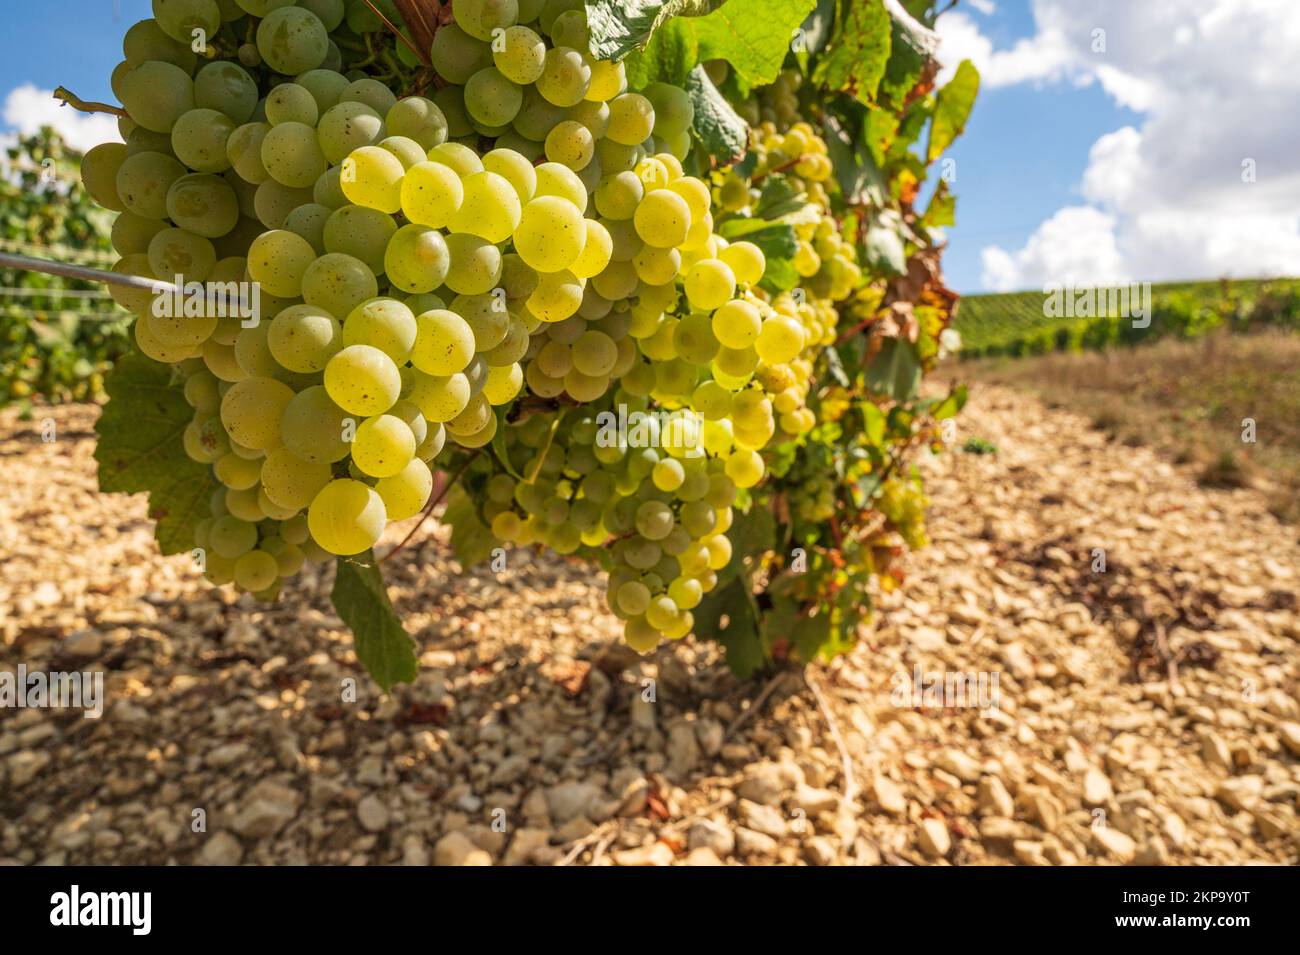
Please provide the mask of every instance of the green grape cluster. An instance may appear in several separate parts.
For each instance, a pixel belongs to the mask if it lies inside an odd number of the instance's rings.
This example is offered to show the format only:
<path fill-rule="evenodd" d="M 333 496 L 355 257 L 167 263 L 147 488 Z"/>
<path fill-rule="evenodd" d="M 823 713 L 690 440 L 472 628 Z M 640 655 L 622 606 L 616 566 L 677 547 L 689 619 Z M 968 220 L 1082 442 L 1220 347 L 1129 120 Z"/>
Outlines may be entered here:
<path fill-rule="evenodd" d="M 269 598 L 307 560 L 361 552 L 375 543 L 387 522 L 417 514 L 432 494 L 431 462 L 445 443 L 445 430 L 399 393 L 412 391 L 396 368 L 407 365 L 420 331 L 438 323 L 440 302 L 409 295 L 384 271 L 386 232 L 351 206 L 342 190 L 342 161 L 364 144 L 382 145 L 385 156 L 419 154 L 446 141 L 446 121 L 430 102 L 415 97 L 399 107 L 386 86 L 368 77 L 342 75 L 340 51 L 329 35 L 343 20 L 344 4 L 318 1 L 296 5 L 267 0 L 156 2 L 155 18 L 134 25 L 124 37 L 125 60 L 113 80 L 129 118 L 121 123 L 125 144 L 98 146 L 82 165 L 85 188 L 101 205 L 119 212 L 111 234 L 121 273 L 232 288 L 261 306 L 256 318 L 207 307 L 165 316 L 148 292 L 115 289 L 117 303 L 135 312 L 134 341 L 144 355 L 171 365 L 195 416 L 181 438 L 188 456 L 210 466 L 220 487 L 194 533 L 208 579 Z M 230 36 L 255 36 L 254 50 L 239 48 L 238 58 L 202 60 L 190 47 L 196 30 L 223 44 Z"/>
<path fill-rule="evenodd" d="M 925 528 L 925 511 L 929 501 L 918 480 L 895 476 L 884 483 L 881 494 L 877 501 L 877 507 L 907 544 L 909 548 L 920 549 L 928 544 L 928 537 Z"/>
<path fill-rule="evenodd" d="M 753 128 L 766 123 L 777 129 L 788 129 L 801 121 L 803 117 L 803 109 L 798 96 L 804 80 L 803 74 L 793 69 L 785 69 L 780 72 L 772 83 L 756 91 L 754 95 L 737 104 L 737 110 Z"/>
<path fill-rule="evenodd" d="M 793 263 L 808 293 L 822 300 L 843 301 L 862 284 L 863 276 L 854 243 L 843 236 L 839 225 L 831 214 L 826 185 L 833 172 L 825 140 L 805 121 L 797 120 L 785 129 L 766 119 L 755 130 L 752 146 L 757 161 L 748 179 L 733 169 L 720 176 L 716 191 L 717 204 L 728 211 L 743 213 L 758 203 L 761 193 L 755 183 L 774 172 L 779 172 L 794 191 L 804 196 L 807 203 L 804 212 L 791 218 L 800 242 Z"/>
<path fill-rule="evenodd" d="M 263 319 L 255 324 L 207 308 L 183 317 L 158 317 L 150 293 L 117 289 L 117 302 L 137 314 L 133 335 L 141 353 L 172 366 L 195 416 L 182 437 L 189 457 L 210 466 L 220 486 L 195 534 L 210 580 L 268 597 L 307 560 L 357 554 L 374 546 L 389 523 L 418 514 L 431 499 L 435 470 L 476 452 L 482 515 L 498 540 L 593 558 L 608 571 L 607 599 L 631 646 L 643 651 L 692 631 L 692 613 L 731 560 L 732 505 L 742 491 L 761 492 L 772 448 L 799 441 L 816 426 L 815 362 L 836 336 L 836 305 L 861 283 L 853 251 L 829 213 L 827 145 L 807 123 L 778 117 L 752 129 L 753 169 L 698 178 L 685 174 L 694 112 L 686 91 L 661 82 L 630 92 L 623 65 L 591 56 L 585 6 L 576 0 L 455 0 L 428 53 L 440 83 L 427 95 L 396 96 L 388 84 L 342 62 L 354 34 L 383 28 L 369 5 L 342 0 L 154 0 L 155 17 L 129 29 L 113 84 L 128 114 L 122 144 L 93 151 L 83 169 L 87 192 L 118 216 L 112 232 L 118 272 L 158 279 L 257 286 Z M 713 212 L 744 216 L 753 208 L 762 175 L 783 173 L 806 205 L 789 219 L 799 240 L 800 287 L 782 292 L 764 282 L 768 261 L 758 244 L 717 235 Z M 648 443 L 601 422 L 643 413 L 662 423 Z M 194 32 L 215 38 L 206 58 L 191 52 Z"/>
<path fill-rule="evenodd" d="M 752 126 L 749 156 L 746 163 L 713 174 L 715 205 L 729 215 L 750 216 L 760 207 L 771 177 L 779 177 L 783 187 L 800 197 L 803 207 L 783 217 L 793 228 L 798 244 L 792 263 L 801 280 L 795 292 L 812 315 L 807 324 L 817 347 L 828 348 L 839 340 L 840 305 L 861 301 L 879 303 L 879 293 L 867 290 L 853 237 L 842 232 L 840 221 L 832 214 L 833 169 L 825 140 L 804 117 L 808 113 L 798 94 L 804 78 L 797 70 L 784 70 L 774 82 L 734 105 Z M 786 408 L 803 404 L 811 430 L 797 444 L 780 446 L 785 436 L 776 437 L 779 471 L 769 490 L 778 500 L 777 509 L 789 518 L 796 538 L 833 543 L 844 562 L 869 553 L 867 574 L 881 571 L 880 556 L 891 549 L 873 546 L 896 536 L 911 547 L 925 546 L 924 513 L 926 501 L 917 481 L 894 476 L 875 483 L 870 476 L 878 470 L 887 475 L 893 467 L 873 436 L 857 427 L 843 428 L 840 421 L 856 398 L 810 361 L 796 364 L 800 380 L 820 380 L 818 395 L 781 395 Z M 884 527 L 874 523 L 860 541 L 861 516 L 871 512 L 885 517 Z M 850 324 L 863 317 L 849 308 Z M 796 429 L 787 425 L 783 430 L 796 435 Z M 804 358 L 816 360 L 816 350 Z"/>
<path fill-rule="evenodd" d="M 504 454 L 514 473 L 497 471 L 486 478 L 484 513 L 496 538 L 518 545 L 542 543 L 563 554 L 577 554 L 599 562 L 607 572 L 606 598 L 610 611 L 625 621 L 625 639 L 636 650 L 650 650 L 662 639 L 680 639 L 694 626 L 692 611 L 718 583 L 718 573 L 732 558 L 728 531 L 738 487 L 727 471 L 727 458 L 708 453 L 717 434 L 684 409 L 652 418 L 648 400 L 618 390 L 611 398 L 563 416 L 533 415 L 507 427 Z M 604 419 L 620 406 L 633 424 L 626 434 L 618 434 Z M 637 441 L 637 429 L 653 422 L 657 430 L 654 442 Z"/>
<path fill-rule="evenodd" d="M 837 500 L 836 485 L 830 473 L 823 472 L 811 476 L 811 479 L 799 485 L 792 505 L 797 519 L 812 525 L 828 523 L 836 514 Z"/>

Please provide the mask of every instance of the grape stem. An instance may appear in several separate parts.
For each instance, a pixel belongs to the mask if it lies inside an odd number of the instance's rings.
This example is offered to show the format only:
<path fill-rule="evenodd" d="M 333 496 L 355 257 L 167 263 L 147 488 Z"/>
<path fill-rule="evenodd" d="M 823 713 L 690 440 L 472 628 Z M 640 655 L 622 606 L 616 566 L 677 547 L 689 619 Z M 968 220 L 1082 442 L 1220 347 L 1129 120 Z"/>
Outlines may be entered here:
<path fill-rule="evenodd" d="M 102 103 L 82 100 L 65 87 L 60 86 L 53 92 L 53 97 L 63 105 L 68 105 L 79 111 L 87 113 L 104 113 L 116 116 L 120 118 L 128 118 L 126 111 L 121 108 Z"/>
<path fill-rule="evenodd" d="M 395 36 L 408 47 L 420 62 L 426 66 L 431 65 L 427 51 L 423 52 L 400 30 L 394 25 L 372 0 L 365 0 L 366 4 Z"/>
<path fill-rule="evenodd" d="M 837 345 L 842 344 L 862 330 L 868 325 L 878 320 L 878 315 L 871 315 L 843 333 L 838 337 L 835 343 Z"/>
<path fill-rule="evenodd" d="M 566 394 L 550 399 L 538 399 L 534 396 L 524 396 L 515 407 L 516 416 L 511 419 L 511 423 L 520 422 L 538 414 L 547 413 L 570 407 L 578 407 L 577 403 Z"/>
<path fill-rule="evenodd" d="M 423 54 L 416 52 L 425 68 L 432 66 L 429 53 L 433 39 L 437 29 L 442 6 L 434 0 L 395 0 L 394 4 L 411 34 L 416 46 L 423 50 Z"/>
<path fill-rule="evenodd" d="M 452 486 L 457 483 L 477 456 L 481 449 L 475 449 L 466 459 L 453 475 L 446 481 L 438 494 L 431 497 L 422 514 L 420 519 L 402 540 L 379 561 L 380 565 L 405 547 L 423 525 L 434 509 L 443 499 Z"/>
<path fill-rule="evenodd" d="M 525 483 L 531 485 L 536 483 L 546 457 L 552 447 L 555 436 L 566 413 L 562 411 L 552 422 L 544 445 L 539 451 L 537 458 L 537 463 Z"/>
<path fill-rule="evenodd" d="M 373 34 L 366 32 L 364 42 L 367 51 L 369 55 L 364 59 L 352 64 L 352 68 L 359 70 L 374 64 L 378 58 L 378 52 L 375 48 L 371 38 Z"/>
<path fill-rule="evenodd" d="M 782 164 L 755 175 L 750 180 L 751 184 L 756 184 L 769 175 L 783 172 L 788 169 L 796 165 L 805 158 L 804 154 L 793 158 Z"/>
<path fill-rule="evenodd" d="M 381 81 L 390 82 L 394 80 L 399 79 L 402 69 L 400 62 L 397 57 L 395 51 L 389 50 L 385 50 L 382 54 L 382 59 L 384 63 L 388 68 L 388 72 L 385 77 L 380 77 Z"/>

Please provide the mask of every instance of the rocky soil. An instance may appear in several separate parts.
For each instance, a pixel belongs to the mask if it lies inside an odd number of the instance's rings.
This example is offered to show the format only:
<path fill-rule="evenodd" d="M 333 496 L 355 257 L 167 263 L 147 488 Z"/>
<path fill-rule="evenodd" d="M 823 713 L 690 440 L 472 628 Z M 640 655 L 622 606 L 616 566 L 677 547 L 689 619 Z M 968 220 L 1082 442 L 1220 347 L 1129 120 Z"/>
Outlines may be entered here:
<path fill-rule="evenodd" d="M 180 557 L 158 557 L 142 500 L 97 494 L 88 407 L 57 409 L 58 439 L 43 444 L 37 422 L 0 417 L 0 667 L 104 671 L 108 702 L 99 721 L 68 710 L 0 709 L 0 860 L 11 863 L 350 864 L 1153 864 L 1296 863 L 1300 848 L 1300 559 L 1296 527 L 1277 524 L 1254 491 L 1206 491 L 1149 451 L 1110 444 L 1079 418 L 994 387 L 978 388 L 961 419 L 958 443 L 975 434 L 998 446 L 996 455 L 950 454 L 924 462 L 932 498 L 932 548 L 911 558 L 905 585 L 882 601 L 875 627 L 848 659 L 758 684 L 736 683 L 710 646 L 685 643 L 643 660 L 620 648 L 586 566 L 515 552 L 505 572 L 461 573 L 439 528 L 389 564 L 391 590 L 423 652 L 420 680 L 385 697 L 369 685 L 328 602 L 328 575 L 309 571 L 274 609 L 210 590 Z M 908 687 L 933 675 L 985 677 L 986 699 L 909 698 Z"/>

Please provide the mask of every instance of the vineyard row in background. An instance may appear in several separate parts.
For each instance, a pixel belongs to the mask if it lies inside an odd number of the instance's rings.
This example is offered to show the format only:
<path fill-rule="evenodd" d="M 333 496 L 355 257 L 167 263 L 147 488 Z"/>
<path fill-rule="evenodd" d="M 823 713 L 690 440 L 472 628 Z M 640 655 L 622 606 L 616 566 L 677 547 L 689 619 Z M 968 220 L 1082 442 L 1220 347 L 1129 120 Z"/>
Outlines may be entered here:
<path fill-rule="evenodd" d="M 103 286 L 32 272 L 0 268 L 0 407 L 14 402 L 27 409 L 33 399 L 74 402 L 103 396 L 103 377 L 116 359 L 130 350 L 130 314 L 115 306 Z M 0 155 L 0 251 L 106 269 L 115 261 L 110 241 L 114 215 L 98 208 L 79 183 L 82 154 L 68 146 L 54 130 L 46 126 L 36 134 L 22 137 Z"/>
<path fill-rule="evenodd" d="M 1193 340 L 1221 327 L 1236 332 L 1266 327 L 1300 329 L 1300 281 L 1289 279 L 1225 280 L 1152 285 L 1150 322 L 1110 313 L 1089 317 L 1052 316 L 1048 306 L 1049 293 L 1032 291 L 962 297 L 953 326 L 961 333 L 963 357 L 1022 356 L 1058 352 L 1098 351 L 1113 347 L 1140 344 L 1168 337 Z"/>

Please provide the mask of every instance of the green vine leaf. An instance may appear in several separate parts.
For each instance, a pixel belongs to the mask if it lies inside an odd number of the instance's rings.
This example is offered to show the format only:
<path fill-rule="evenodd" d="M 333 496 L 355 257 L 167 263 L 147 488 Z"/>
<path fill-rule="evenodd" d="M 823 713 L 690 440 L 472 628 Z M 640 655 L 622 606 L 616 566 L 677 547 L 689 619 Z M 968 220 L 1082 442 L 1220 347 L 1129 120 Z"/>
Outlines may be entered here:
<path fill-rule="evenodd" d="M 930 413 L 937 420 L 944 420 L 956 416 L 964 406 L 968 397 L 967 385 L 959 383 L 950 394 L 935 404 L 931 409 Z"/>
<path fill-rule="evenodd" d="M 828 613 L 819 613 L 815 616 L 810 616 L 802 612 L 798 603 L 786 597 L 775 597 L 772 609 L 763 621 L 765 639 L 770 644 L 781 638 L 793 646 L 798 658 L 805 662 L 810 662 L 817 658 L 820 651 L 831 639 L 831 619 Z"/>
<path fill-rule="evenodd" d="M 865 382 L 872 391 L 888 396 L 899 402 L 910 401 L 919 391 L 922 371 L 915 346 L 905 339 L 885 338 L 880 350 L 865 370 Z"/>
<path fill-rule="evenodd" d="M 105 386 L 109 399 L 95 427 L 99 439 L 94 454 L 98 467 L 99 489 L 104 492 L 148 493 L 150 518 L 156 522 L 155 535 L 163 555 L 186 552 L 195 546 L 194 531 L 198 522 L 209 515 L 209 502 L 218 485 L 209 466 L 192 460 L 184 450 L 182 435 L 195 414 L 180 390 L 172 384 L 170 367 L 134 353 L 121 357 L 107 377 Z"/>
<path fill-rule="evenodd" d="M 414 643 L 403 627 L 388 597 L 381 570 L 371 550 L 355 557 L 338 560 L 335 580 L 331 595 L 332 603 L 339 615 L 352 631 L 356 655 L 370 676 L 387 693 L 396 682 L 413 682 L 419 672 Z"/>
<path fill-rule="evenodd" d="M 864 249 L 868 263 L 875 269 L 886 274 L 898 276 L 906 273 L 907 263 L 903 241 L 896 228 L 886 223 L 882 217 L 871 224 L 867 232 Z"/>
<path fill-rule="evenodd" d="M 768 507 L 752 506 L 748 512 L 737 515 L 727 535 L 732 545 L 732 556 L 728 565 L 718 572 L 719 586 L 731 580 L 745 577 L 745 559 L 756 558 L 772 549 L 775 543 L 776 526 L 772 512 Z"/>
<path fill-rule="evenodd" d="M 891 28 L 891 49 L 885 72 L 878 88 L 878 99 L 889 109 L 899 109 L 922 78 L 930 61 L 922 50 L 924 45 L 917 41 L 914 31 L 894 21 Z"/>
<path fill-rule="evenodd" d="M 739 679 L 747 679 L 767 664 L 764 646 L 760 633 L 758 611 L 746 579 L 742 576 L 708 594 L 694 610 L 695 632 L 700 638 L 717 640 L 724 645 L 729 668 Z"/>
<path fill-rule="evenodd" d="M 765 219 L 777 219 L 802 209 L 808 201 L 803 193 L 795 189 L 784 174 L 774 173 L 764 178 L 760 191 L 760 195 L 754 211 L 754 216 Z"/>
<path fill-rule="evenodd" d="M 696 65 L 686 77 L 685 88 L 694 106 L 694 131 L 706 151 L 718 165 L 727 165 L 743 156 L 748 146 L 748 127 L 717 89 L 709 78 L 702 65 Z"/>
<path fill-rule="evenodd" d="M 969 60 L 963 60 L 959 65 L 952 79 L 937 92 L 927 151 L 927 161 L 931 162 L 938 158 L 964 130 L 966 122 L 973 107 L 979 86 L 979 73 Z"/>
<path fill-rule="evenodd" d="M 937 187 L 921 219 L 921 226 L 928 230 L 955 225 L 955 211 L 956 201 L 955 197 L 949 189 L 947 181 L 941 181 Z"/>
<path fill-rule="evenodd" d="M 722 0 L 588 0 L 586 5 L 590 35 L 589 48 L 592 54 L 601 59 L 620 60 L 636 49 L 645 45 L 655 31 L 671 17 L 704 15 L 722 5 Z"/>
<path fill-rule="evenodd" d="M 850 205 L 868 204 L 874 206 L 884 205 L 888 190 L 888 184 L 870 150 L 850 132 L 859 124 L 853 117 L 839 117 L 828 111 L 823 120 L 825 139 L 836 178 L 845 202 Z"/>
<path fill-rule="evenodd" d="M 876 166 L 882 167 L 886 165 L 890 149 L 899 131 L 900 118 L 882 109 L 868 109 L 863 122 L 862 138 Z"/>
<path fill-rule="evenodd" d="M 507 442 L 508 431 L 506 426 L 504 413 L 498 412 L 497 429 L 490 444 L 493 454 L 508 474 L 517 481 L 525 480 L 510 459 L 508 441 Z"/>
<path fill-rule="evenodd" d="M 889 60 L 892 46 L 891 20 L 881 0 L 850 0 L 841 5 L 841 17 L 829 45 L 818 60 L 813 76 L 814 81 L 831 89 L 847 92 L 863 103 L 872 103 Z"/>
<path fill-rule="evenodd" d="M 886 431 L 886 420 L 884 414 L 877 405 L 870 401 L 864 400 L 857 403 L 863 420 L 863 429 L 870 443 L 877 446 L 881 446 L 885 443 Z"/>
<path fill-rule="evenodd" d="M 824 353 L 824 358 L 829 376 L 834 383 L 841 387 L 846 388 L 850 387 L 850 380 L 845 371 L 842 359 L 838 351 L 834 348 L 828 348 Z"/>
<path fill-rule="evenodd" d="M 629 82 L 635 87 L 658 79 L 680 85 L 695 64 L 713 60 L 725 60 L 746 89 L 770 83 L 777 77 L 788 52 L 804 43 L 803 35 L 798 32 L 806 16 L 813 10 L 816 0 L 796 0 L 780 3 L 769 0 L 727 0 L 720 7 L 703 16 L 678 16 L 666 22 L 655 32 L 643 50 L 629 57 Z"/>
<path fill-rule="evenodd" d="M 837 4 L 835 0 L 815 0 L 812 10 L 801 25 L 801 42 L 795 52 L 801 68 L 806 72 L 809 57 L 822 51 L 830 39 L 834 24 Z"/>
<path fill-rule="evenodd" d="M 681 22 L 696 32 L 701 60 L 725 59 L 744 83 L 750 87 L 771 83 L 777 76 L 797 37 L 796 32 L 815 5 L 815 0 L 729 0 L 707 16 Z"/>
<path fill-rule="evenodd" d="M 678 28 L 685 21 L 673 20 L 655 34 L 644 50 L 633 51 L 624 61 L 629 87 L 634 90 L 641 90 L 654 81 L 662 81 L 683 87 L 687 75 L 701 60 L 699 53 L 697 36 L 693 30 Z"/>

